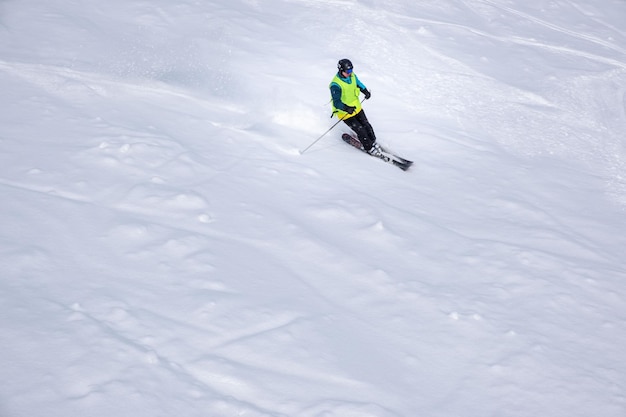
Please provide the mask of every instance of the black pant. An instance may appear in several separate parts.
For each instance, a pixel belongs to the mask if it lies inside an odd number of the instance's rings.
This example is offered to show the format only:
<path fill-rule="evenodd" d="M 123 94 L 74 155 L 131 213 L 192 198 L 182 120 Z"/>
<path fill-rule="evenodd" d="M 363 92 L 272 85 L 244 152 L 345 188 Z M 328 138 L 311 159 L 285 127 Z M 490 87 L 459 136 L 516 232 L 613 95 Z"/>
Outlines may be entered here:
<path fill-rule="evenodd" d="M 376 140 L 375 134 L 372 127 L 367 118 L 363 109 L 357 115 L 344 120 L 344 124 L 345 123 L 356 133 L 358 138 L 362 144 L 365 150 L 369 151 L 372 147 Z"/>

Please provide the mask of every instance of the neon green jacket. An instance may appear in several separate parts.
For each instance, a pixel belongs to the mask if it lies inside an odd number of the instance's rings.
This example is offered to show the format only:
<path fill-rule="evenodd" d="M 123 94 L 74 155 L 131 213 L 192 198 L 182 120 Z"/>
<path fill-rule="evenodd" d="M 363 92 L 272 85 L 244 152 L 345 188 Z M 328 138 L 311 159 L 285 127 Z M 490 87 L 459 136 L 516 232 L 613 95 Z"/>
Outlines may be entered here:
<path fill-rule="evenodd" d="M 331 93 L 333 109 L 333 115 L 336 115 L 340 119 L 344 120 L 357 115 L 361 111 L 362 107 L 359 98 L 360 92 L 367 89 L 353 72 L 349 77 L 343 78 L 338 72 L 331 82 L 329 86 Z M 345 110 L 347 106 L 355 107 L 355 111 L 351 114 L 348 114 Z"/>

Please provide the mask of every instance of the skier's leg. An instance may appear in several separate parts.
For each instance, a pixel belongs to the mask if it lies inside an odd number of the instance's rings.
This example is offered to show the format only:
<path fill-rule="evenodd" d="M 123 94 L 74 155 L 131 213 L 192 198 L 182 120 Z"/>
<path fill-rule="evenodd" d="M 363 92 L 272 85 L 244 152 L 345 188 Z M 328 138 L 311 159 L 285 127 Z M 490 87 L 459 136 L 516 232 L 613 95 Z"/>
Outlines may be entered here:
<path fill-rule="evenodd" d="M 375 136 L 372 140 L 371 134 L 373 134 L 373 130 L 371 129 L 371 125 L 368 129 L 369 122 L 368 124 L 366 116 L 365 118 L 365 124 L 363 121 L 364 114 L 362 110 L 360 113 L 355 116 L 344 120 L 344 121 L 356 134 L 359 140 L 362 144 L 365 150 L 368 151 L 371 149 L 375 141 Z"/>
<path fill-rule="evenodd" d="M 366 131 L 367 131 L 367 135 L 373 145 L 376 141 L 376 136 L 373 129 L 366 116 L 364 110 L 362 110 L 357 117 L 360 117 L 363 125 Z"/>

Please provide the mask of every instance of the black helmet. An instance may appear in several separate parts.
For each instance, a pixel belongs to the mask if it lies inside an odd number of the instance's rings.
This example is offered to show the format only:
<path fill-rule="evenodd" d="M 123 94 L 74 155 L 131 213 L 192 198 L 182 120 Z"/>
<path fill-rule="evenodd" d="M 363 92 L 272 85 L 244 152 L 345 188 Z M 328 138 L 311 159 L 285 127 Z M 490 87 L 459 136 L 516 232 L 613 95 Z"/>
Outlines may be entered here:
<path fill-rule="evenodd" d="M 338 62 L 337 66 L 340 72 L 347 72 L 353 69 L 353 66 L 350 60 L 348 59 L 342 59 Z"/>

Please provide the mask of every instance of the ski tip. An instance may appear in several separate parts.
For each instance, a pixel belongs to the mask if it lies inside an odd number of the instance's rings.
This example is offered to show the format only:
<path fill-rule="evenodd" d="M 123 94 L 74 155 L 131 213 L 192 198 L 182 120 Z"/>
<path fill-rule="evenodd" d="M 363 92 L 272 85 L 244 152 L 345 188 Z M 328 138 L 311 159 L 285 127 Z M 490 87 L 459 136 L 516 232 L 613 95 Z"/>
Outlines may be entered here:
<path fill-rule="evenodd" d="M 404 171 L 406 171 L 410 168 L 412 164 L 403 163 L 393 160 L 392 159 L 392 163 L 399 168 Z"/>

